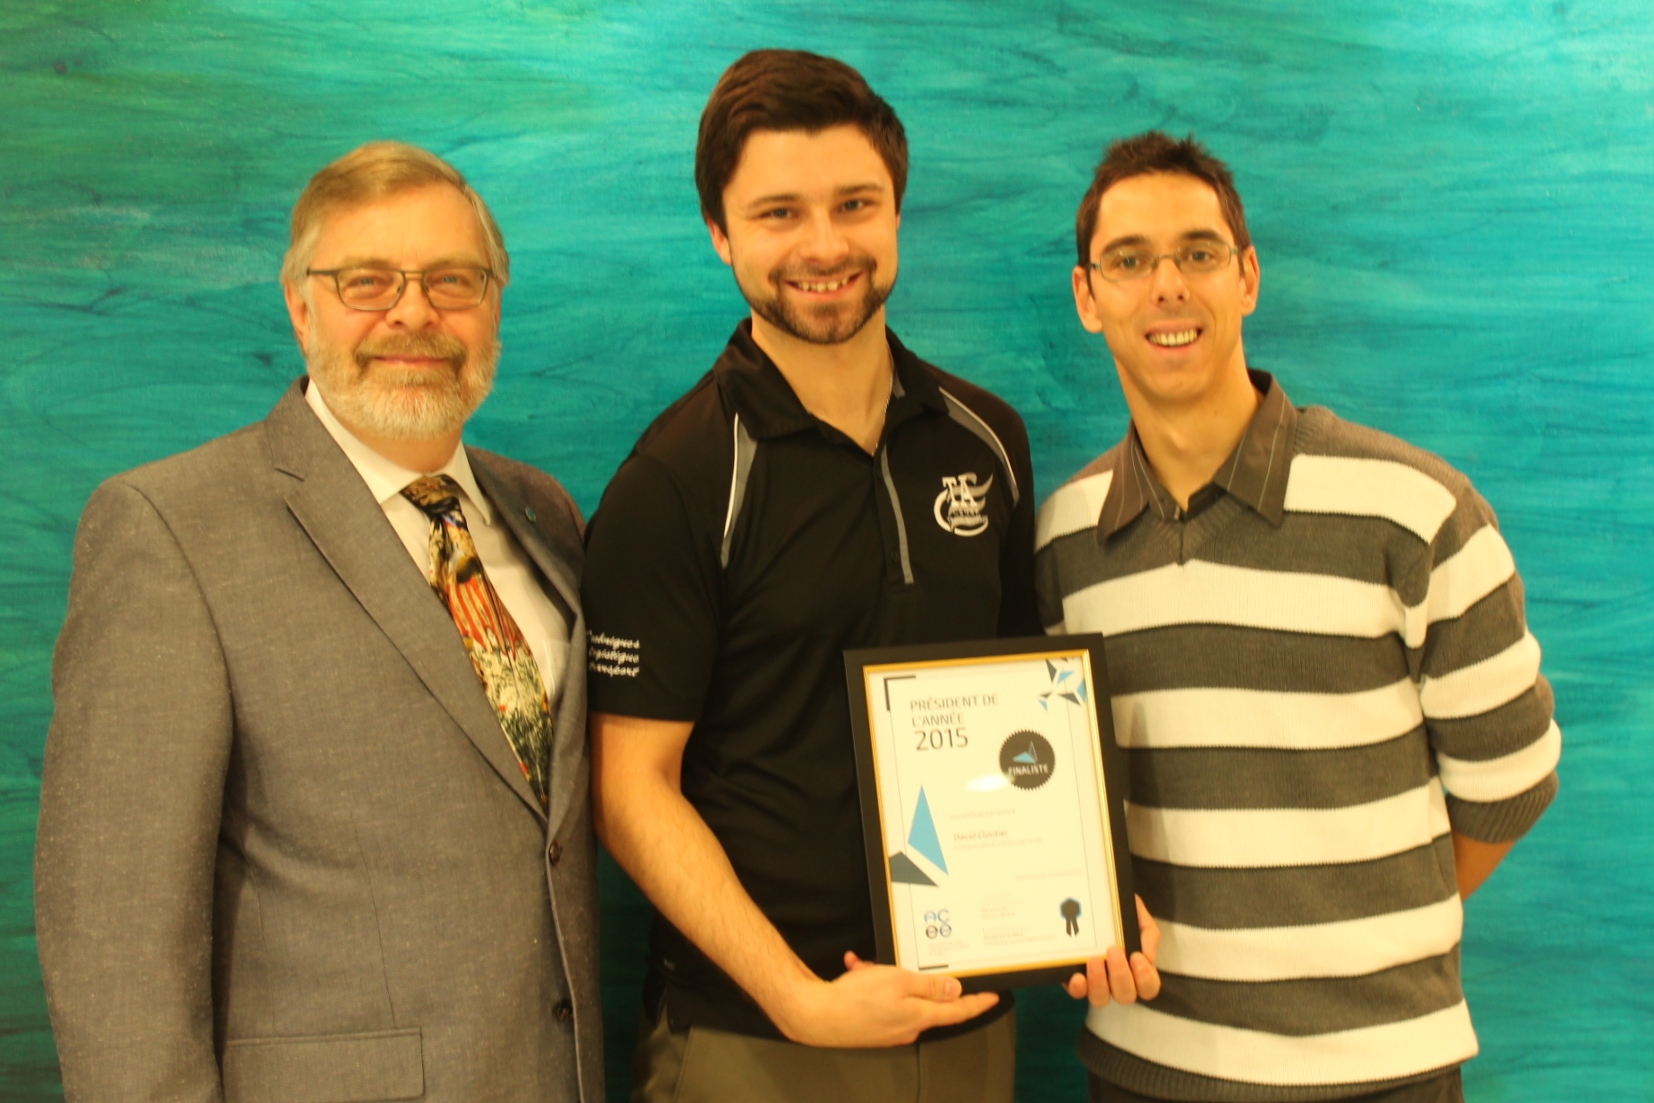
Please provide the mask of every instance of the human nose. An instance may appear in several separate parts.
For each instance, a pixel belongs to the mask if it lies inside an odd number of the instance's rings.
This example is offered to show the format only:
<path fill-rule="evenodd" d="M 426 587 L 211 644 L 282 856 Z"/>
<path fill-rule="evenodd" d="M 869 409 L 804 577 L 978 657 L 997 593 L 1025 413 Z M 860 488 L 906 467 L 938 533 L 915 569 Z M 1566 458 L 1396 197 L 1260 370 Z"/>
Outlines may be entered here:
<path fill-rule="evenodd" d="M 840 259 L 848 250 L 847 242 L 830 213 L 825 211 L 814 211 L 808 218 L 803 246 L 804 259 L 818 263 L 833 263 Z"/>
<path fill-rule="evenodd" d="M 423 279 L 423 273 L 405 275 L 405 282 L 400 297 L 386 314 L 387 324 L 410 329 L 423 329 L 434 323 L 440 315 L 430 302 Z"/>
<path fill-rule="evenodd" d="M 1152 262 L 1154 266 L 1150 276 L 1155 297 L 1159 301 L 1181 301 L 1187 299 L 1188 287 L 1181 268 L 1177 262 L 1175 254 L 1167 253 L 1155 257 Z"/>

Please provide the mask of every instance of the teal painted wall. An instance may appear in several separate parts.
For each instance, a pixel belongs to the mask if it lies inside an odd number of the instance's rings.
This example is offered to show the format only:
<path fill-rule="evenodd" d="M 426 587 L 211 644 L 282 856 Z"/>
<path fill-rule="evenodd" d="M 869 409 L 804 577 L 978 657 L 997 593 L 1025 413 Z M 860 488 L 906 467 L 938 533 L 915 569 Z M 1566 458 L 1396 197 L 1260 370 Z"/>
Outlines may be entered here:
<path fill-rule="evenodd" d="M 1464 968 L 1484 1053 L 1466 1072 L 1473 1101 L 1654 1099 L 1654 819 L 1645 811 L 1654 781 L 1654 425 L 1654 19 L 1645 0 L 1320 0 L 1191 0 L 1186 3 L 721 0 L 235 3 L 220 0 L 5 2 L 0 12 L 0 448 L 7 550 L 0 565 L 0 1098 L 36 1101 L 59 1092 L 33 943 L 30 867 L 52 643 L 63 613 L 72 531 L 85 497 L 102 477 L 259 419 L 300 367 L 274 282 L 290 203 L 312 170 L 365 139 L 393 136 L 432 147 L 466 170 L 494 207 L 514 253 L 501 382 L 471 438 L 555 471 L 589 511 L 640 427 L 707 367 L 743 307 L 699 226 L 690 175 L 695 121 L 716 75 L 745 48 L 784 44 L 835 54 L 861 68 L 904 117 L 914 148 L 894 324 L 914 349 L 1010 398 L 1029 420 L 1042 495 L 1124 431 L 1125 412 L 1101 345 L 1078 329 L 1067 290 L 1073 208 L 1106 139 L 1152 126 L 1197 133 L 1235 166 L 1263 261 L 1263 296 L 1246 347 L 1301 402 L 1318 402 L 1435 450 L 1469 473 L 1497 508 L 1523 574 L 1567 739 L 1562 794 L 1550 814 L 1469 907 Z M 1021 1092 L 1028 1101 L 1083 1097 L 1071 1044 L 1080 1014 L 1056 992 L 1024 1000 Z M 609 866 L 605 910 L 611 1069 L 623 1083 L 641 949 L 636 892 Z"/>

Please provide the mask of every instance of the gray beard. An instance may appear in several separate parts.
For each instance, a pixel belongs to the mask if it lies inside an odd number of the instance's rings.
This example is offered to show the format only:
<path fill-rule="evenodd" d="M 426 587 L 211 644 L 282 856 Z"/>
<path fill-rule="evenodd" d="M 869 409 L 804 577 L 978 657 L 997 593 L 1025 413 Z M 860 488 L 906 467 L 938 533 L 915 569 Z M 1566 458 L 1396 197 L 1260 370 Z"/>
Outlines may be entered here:
<path fill-rule="evenodd" d="M 497 338 L 467 353 L 452 372 L 433 377 L 430 372 L 404 373 L 381 367 L 370 369 L 356 354 L 310 347 L 305 350 L 308 371 L 334 415 L 342 422 L 390 440 L 423 440 L 441 437 L 461 428 L 491 392 L 501 348 Z M 431 345 L 416 338 L 392 346 L 376 344 L 374 352 L 400 351 L 452 356 L 455 343 Z"/>

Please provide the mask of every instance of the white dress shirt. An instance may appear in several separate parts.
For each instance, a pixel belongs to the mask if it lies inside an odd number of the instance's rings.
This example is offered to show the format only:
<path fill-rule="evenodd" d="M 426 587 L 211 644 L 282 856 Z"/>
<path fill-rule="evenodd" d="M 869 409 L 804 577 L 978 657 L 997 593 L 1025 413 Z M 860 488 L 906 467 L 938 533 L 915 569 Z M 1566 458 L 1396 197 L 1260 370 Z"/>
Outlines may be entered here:
<path fill-rule="evenodd" d="M 451 476 L 460 488 L 459 504 L 487 577 L 521 630 L 540 671 L 555 716 L 569 644 L 569 625 L 557 607 L 542 591 L 535 568 L 505 524 L 494 525 L 494 510 L 475 480 L 463 445 L 439 470 L 424 473 L 408 470 L 380 455 L 353 435 L 329 410 L 312 380 L 306 382 L 305 399 L 365 482 L 423 576 L 430 577 L 429 539 L 432 523 L 428 515 L 401 494 L 402 489 L 424 474 Z"/>

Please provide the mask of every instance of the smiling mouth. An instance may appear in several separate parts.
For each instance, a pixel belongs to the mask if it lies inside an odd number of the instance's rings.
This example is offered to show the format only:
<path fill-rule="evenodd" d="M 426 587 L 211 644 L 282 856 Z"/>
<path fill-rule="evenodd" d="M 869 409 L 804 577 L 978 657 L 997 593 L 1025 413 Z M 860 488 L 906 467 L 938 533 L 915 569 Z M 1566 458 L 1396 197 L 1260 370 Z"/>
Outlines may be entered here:
<path fill-rule="evenodd" d="M 839 291 L 854 282 L 859 276 L 860 272 L 853 272 L 842 276 L 830 279 L 802 280 L 787 280 L 789 284 L 798 289 L 809 293 L 828 294 Z"/>
<path fill-rule="evenodd" d="M 466 346 L 454 338 L 439 334 L 425 334 L 386 338 L 364 343 L 356 348 L 355 357 L 360 370 L 366 371 L 369 364 L 374 361 L 398 370 L 417 372 L 444 368 L 457 371 L 464 365 L 468 354 Z"/>
<path fill-rule="evenodd" d="M 1159 332 L 1148 334 L 1147 339 L 1150 343 L 1160 347 L 1169 348 L 1182 347 L 1193 343 L 1200 336 L 1200 329 L 1192 327 L 1187 329 Z"/>

